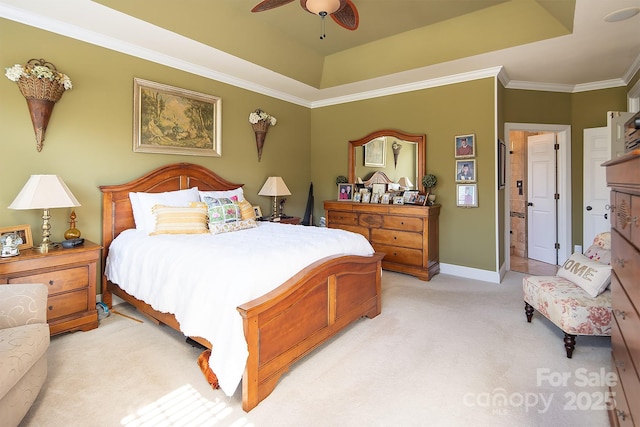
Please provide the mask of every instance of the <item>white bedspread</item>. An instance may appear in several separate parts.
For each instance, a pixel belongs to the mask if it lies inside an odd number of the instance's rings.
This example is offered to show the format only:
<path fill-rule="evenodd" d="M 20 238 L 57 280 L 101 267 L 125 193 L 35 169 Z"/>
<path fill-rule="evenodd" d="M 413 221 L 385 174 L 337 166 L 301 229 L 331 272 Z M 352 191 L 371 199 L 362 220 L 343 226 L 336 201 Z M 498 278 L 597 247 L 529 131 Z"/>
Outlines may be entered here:
<path fill-rule="evenodd" d="M 256 228 L 217 235 L 206 234 L 192 235 L 163 235 L 149 236 L 135 229 L 123 231 L 110 245 L 105 271 L 106 277 L 128 293 L 146 302 L 160 312 L 173 313 L 179 322 L 183 333 L 189 336 L 200 336 L 210 341 L 213 347 L 210 365 L 218 378 L 221 389 L 228 396 L 233 395 L 242 377 L 248 354 L 247 345 L 244 337 L 242 319 L 235 307 L 257 298 L 278 286 L 308 265 L 324 257 L 337 254 L 371 255 L 375 251 L 363 236 L 342 230 L 271 223 L 264 222 Z"/>

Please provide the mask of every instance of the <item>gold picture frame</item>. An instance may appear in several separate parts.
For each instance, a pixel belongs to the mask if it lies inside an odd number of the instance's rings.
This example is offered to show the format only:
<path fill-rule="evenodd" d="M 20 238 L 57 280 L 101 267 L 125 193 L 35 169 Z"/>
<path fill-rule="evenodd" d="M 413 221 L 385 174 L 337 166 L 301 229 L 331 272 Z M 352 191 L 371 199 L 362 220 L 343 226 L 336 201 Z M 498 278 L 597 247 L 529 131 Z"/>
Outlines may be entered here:
<path fill-rule="evenodd" d="M 222 99 L 218 97 L 137 78 L 134 78 L 134 86 L 133 151 L 144 153 L 192 155 L 199 156 L 221 157 L 221 125 Z"/>
<path fill-rule="evenodd" d="M 15 233 L 19 235 L 22 239 L 23 243 L 18 246 L 19 250 L 27 249 L 33 247 L 33 241 L 31 229 L 30 225 L 26 224 L 13 226 L 5 227 L 0 227 L 0 236 L 9 233 Z"/>

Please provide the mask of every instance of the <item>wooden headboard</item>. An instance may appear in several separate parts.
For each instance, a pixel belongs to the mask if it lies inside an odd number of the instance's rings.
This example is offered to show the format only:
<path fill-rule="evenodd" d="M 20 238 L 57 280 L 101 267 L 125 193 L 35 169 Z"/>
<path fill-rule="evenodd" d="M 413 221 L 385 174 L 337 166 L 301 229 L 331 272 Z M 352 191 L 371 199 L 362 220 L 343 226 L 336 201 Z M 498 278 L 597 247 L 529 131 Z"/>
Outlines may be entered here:
<path fill-rule="evenodd" d="M 196 187 L 200 190 L 207 191 L 220 190 L 231 190 L 242 186 L 245 184 L 237 184 L 227 181 L 205 167 L 189 163 L 176 163 L 161 167 L 146 174 L 139 178 L 127 183 L 118 185 L 100 186 L 103 201 L 102 214 L 103 223 L 102 230 L 103 259 L 106 259 L 110 244 L 117 235 L 126 229 L 135 228 L 135 224 L 129 196 L 129 192 L 161 192 L 181 190 Z"/>

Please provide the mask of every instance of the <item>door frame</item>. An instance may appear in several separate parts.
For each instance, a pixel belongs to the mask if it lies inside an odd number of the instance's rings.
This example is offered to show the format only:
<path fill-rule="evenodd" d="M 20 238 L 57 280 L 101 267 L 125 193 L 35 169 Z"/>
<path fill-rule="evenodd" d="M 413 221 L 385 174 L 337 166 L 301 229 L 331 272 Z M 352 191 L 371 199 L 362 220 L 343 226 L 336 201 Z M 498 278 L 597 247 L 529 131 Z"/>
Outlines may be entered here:
<path fill-rule="evenodd" d="M 552 132 L 557 134 L 556 141 L 559 145 L 558 156 L 558 168 L 557 185 L 560 196 L 557 215 L 558 221 L 558 242 L 560 246 L 558 253 L 558 264 L 561 265 L 568 259 L 572 252 L 572 238 L 571 181 L 571 125 L 564 125 L 505 122 L 505 128 L 504 135 L 507 147 L 510 147 L 510 132 L 515 131 L 542 132 Z M 505 270 L 510 271 L 510 242 L 511 238 L 510 231 L 511 227 L 510 214 L 510 197 L 511 189 L 509 183 L 505 187 L 504 237 L 505 259 Z M 511 167 L 506 167 L 506 182 L 511 183 Z M 511 154 L 508 150 L 508 165 L 511 161 Z"/>

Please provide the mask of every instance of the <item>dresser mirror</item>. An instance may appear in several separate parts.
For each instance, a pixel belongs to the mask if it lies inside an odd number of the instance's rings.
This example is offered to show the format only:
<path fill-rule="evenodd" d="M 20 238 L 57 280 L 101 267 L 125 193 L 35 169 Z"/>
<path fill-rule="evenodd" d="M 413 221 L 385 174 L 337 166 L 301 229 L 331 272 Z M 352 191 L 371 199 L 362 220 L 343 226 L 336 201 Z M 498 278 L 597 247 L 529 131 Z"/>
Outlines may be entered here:
<path fill-rule="evenodd" d="M 398 183 L 401 178 L 408 178 L 412 185 L 411 189 L 425 191 L 421 181 L 425 173 L 426 155 L 426 135 L 410 134 L 397 130 L 383 129 L 371 133 L 360 139 L 349 141 L 348 162 L 348 182 L 355 183 L 359 177 L 365 182 L 373 173 L 379 171 L 384 172 L 394 183 Z"/>

